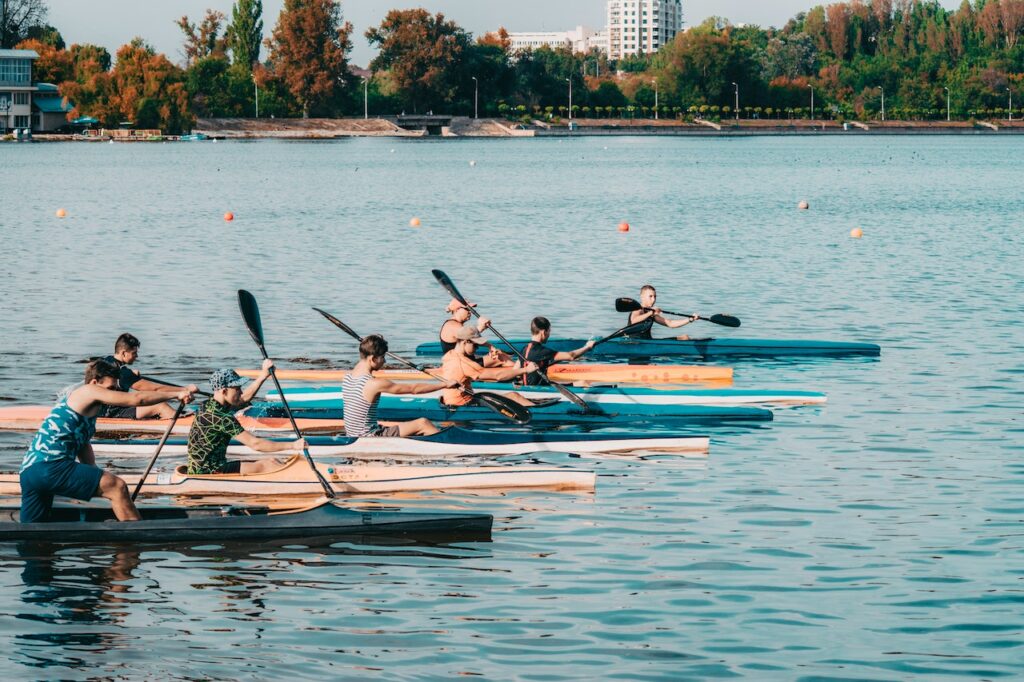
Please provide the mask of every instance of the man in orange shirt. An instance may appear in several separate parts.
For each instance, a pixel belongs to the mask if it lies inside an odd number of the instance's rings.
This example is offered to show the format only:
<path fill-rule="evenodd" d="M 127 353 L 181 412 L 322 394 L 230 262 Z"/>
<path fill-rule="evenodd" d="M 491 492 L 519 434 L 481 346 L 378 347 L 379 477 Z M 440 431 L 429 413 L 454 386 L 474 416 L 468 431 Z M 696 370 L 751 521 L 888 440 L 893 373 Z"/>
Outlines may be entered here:
<path fill-rule="evenodd" d="M 529 362 L 523 367 L 501 367 L 485 368 L 473 359 L 478 346 L 483 345 L 486 341 L 479 336 L 477 330 L 470 327 L 463 327 L 455 333 L 455 347 L 444 355 L 441 370 L 442 377 L 450 381 L 455 382 L 464 388 L 471 389 L 473 380 L 501 382 L 512 381 L 519 377 L 534 373 L 538 368 L 535 363 Z M 461 406 L 469 404 L 472 398 L 457 388 L 446 388 L 443 393 L 443 404 L 450 406 Z M 519 394 L 514 392 L 502 394 L 509 399 L 526 406 L 533 406 L 533 402 Z"/>

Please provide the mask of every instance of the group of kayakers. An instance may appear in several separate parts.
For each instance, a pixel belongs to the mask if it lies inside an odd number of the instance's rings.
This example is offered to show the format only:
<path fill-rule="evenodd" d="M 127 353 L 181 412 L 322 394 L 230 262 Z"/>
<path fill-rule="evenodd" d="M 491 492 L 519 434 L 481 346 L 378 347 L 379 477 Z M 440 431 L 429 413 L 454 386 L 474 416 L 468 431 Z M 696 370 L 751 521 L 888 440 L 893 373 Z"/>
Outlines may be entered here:
<path fill-rule="evenodd" d="M 149 380 L 130 367 L 138 360 L 141 341 L 131 334 L 123 334 L 115 341 L 114 354 L 87 363 L 83 382 L 64 390 L 31 442 L 20 469 L 22 523 L 47 521 L 56 495 L 87 501 L 98 495 L 109 499 L 118 521 L 138 520 L 140 516 L 122 479 L 97 467 L 90 442 L 96 430 L 96 418 L 135 419 L 171 419 L 175 413 L 168 402 L 191 403 L 199 392 L 195 385 L 177 386 Z M 475 304 L 453 299 L 446 309 L 450 316 L 439 330 L 444 355 L 437 375 L 444 381 L 416 383 L 394 382 L 374 376 L 385 364 L 389 346 L 384 336 L 372 335 L 361 339 L 358 363 L 343 381 L 345 431 L 349 437 L 404 437 L 436 434 L 440 429 L 426 418 L 382 426 L 376 418 L 381 395 L 421 395 L 442 390 L 442 402 L 453 407 L 471 403 L 473 381 L 514 382 L 527 386 L 545 383 L 547 369 L 554 363 L 576 360 L 593 347 L 593 340 L 572 351 L 557 352 L 546 346 L 553 326 L 545 316 L 531 321 L 531 340 L 522 352 L 525 363 L 488 343 L 483 337 L 491 323 L 481 316 L 475 325 L 468 325 Z M 272 372 L 273 362 L 267 359 L 255 381 L 249 382 L 232 369 L 217 369 L 208 380 L 213 392 L 194 414 L 188 438 L 188 474 L 258 474 L 281 466 L 277 459 L 248 462 L 227 460 L 226 453 L 232 439 L 260 453 L 294 452 L 307 447 L 304 439 L 271 442 L 246 431 L 235 414 L 249 405 Z M 655 287 L 646 284 L 641 291 L 641 309 L 630 313 L 627 325 L 639 327 L 630 336 L 649 339 L 654 323 L 678 329 L 699 318 L 667 319 L 656 306 Z M 504 396 L 526 407 L 535 403 L 514 391 Z M 489 350 L 484 356 L 476 354 L 485 345 Z"/>

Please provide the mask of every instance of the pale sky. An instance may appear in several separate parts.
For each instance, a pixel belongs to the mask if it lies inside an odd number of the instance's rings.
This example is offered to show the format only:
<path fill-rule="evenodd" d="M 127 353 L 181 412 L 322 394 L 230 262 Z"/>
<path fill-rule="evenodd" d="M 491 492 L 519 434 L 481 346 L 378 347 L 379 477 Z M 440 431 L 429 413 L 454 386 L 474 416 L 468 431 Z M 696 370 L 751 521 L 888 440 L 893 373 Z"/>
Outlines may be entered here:
<path fill-rule="evenodd" d="M 504 25 L 510 31 L 570 30 L 579 24 L 599 29 L 605 25 L 605 1 L 599 0 L 423 0 L 404 3 L 394 0 L 342 0 L 342 10 L 345 18 L 354 24 L 356 31 L 352 61 L 361 66 L 366 64 L 374 54 L 362 35 L 368 27 L 379 23 L 388 10 L 394 8 L 423 7 L 433 12 L 441 11 L 476 36 Z M 106 46 L 112 53 L 136 36 L 140 36 L 177 63 L 183 61 L 181 32 L 172 22 L 186 14 L 194 21 L 201 18 L 207 8 L 217 9 L 229 16 L 233 0 L 58 0 L 49 0 L 50 11 L 49 22 L 60 30 L 68 44 L 89 42 Z M 723 16 L 735 23 L 751 23 L 766 26 L 780 26 L 795 14 L 817 4 L 828 4 L 818 0 L 683 0 L 685 23 L 696 24 L 711 15 Z M 269 35 L 283 4 L 283 0 L 263 0 L 265 32 Z M 960 0 L 942 0 L 945 6 L 957 6 Z"/>

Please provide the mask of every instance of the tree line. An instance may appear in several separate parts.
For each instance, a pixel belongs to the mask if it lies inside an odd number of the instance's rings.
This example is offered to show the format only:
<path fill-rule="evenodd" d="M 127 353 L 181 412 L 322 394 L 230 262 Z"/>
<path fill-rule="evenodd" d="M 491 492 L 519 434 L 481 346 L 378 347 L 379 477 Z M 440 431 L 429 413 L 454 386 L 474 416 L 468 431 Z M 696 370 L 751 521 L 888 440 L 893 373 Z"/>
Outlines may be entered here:
<path fill-rule="evenodd" d="M 808 117 L 813 92 L 816 117 L 867 118 L 879 116 L 884 96 L 889 118 L 991 117 L 1006 114 L 1013 94 L 1024 104 L 1024 0 L 965 0 L 953 11 L 932 0 L 852 0 L 811 8 L 777 28 L 733 25 L 716 16 L 680 34 L 655 54 L 611 61 L 601 53 L 578 54 L 564 47 L 513 52 L 504 29 L 475 38 L 450 18 L 421 9 L 393 10 L 364 34 L 378 54 L 361 74 L 350 63 L 353 29 L 336 0 L 286 0 L 268 39 L 264 40 L 262 0 L 236 0 L 229 17 L 211 9 L 198 21 L 183 16 L 177 23 L 182 32 L 184 64 L 176 64 L 137 37 L 114 55 L 95 45 L 65 46 L 59 32 L 47 24 L 43 0 L 4 0 L 0 17 L 0 38 L 7 44 L 38 51 L 35 80 L 54 83 L 75 107 L 74 116 L 90 115 L 111 126 L 123 121 L 173 132 L 189 129 L 197 116 L 252 117 L 258 92 L 260 116 L 294 117 L 362 115 L 365 97 L 372 115 L 433 112 L 471 115 L 478 100 L 481 115 L 548 119 L 569 113 L 568 88 L 572 82 L 574 115 L 616 118 L 625 116 L 782 117 Z"/>

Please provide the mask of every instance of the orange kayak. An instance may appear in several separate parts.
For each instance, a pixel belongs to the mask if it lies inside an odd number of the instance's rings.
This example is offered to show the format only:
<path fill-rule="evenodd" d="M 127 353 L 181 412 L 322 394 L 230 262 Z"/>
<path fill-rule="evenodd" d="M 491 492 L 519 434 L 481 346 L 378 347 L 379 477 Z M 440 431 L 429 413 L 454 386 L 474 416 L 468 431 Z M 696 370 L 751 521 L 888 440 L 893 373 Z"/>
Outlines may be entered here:
<path fill-rule="evenodd" d="M 51 406 L 15 406 L 0 408 L 0 431 L 18 431 L 35 432 L 50 412 Z M 101 418 L 97 420 L 97 434 L 164 433 L 171 420 L 159 419 L 145 419 L 141 420 Z M 239 421 L 245 429 L 256 434 L 284 436 L 292 432 L 290 421 L 285 418 L 255 418 L 239 414 Z M 313 419 L 297 419 L 297 424 L 303 433 L 333 434 L 343 432 L 345 423 L 341 420 Z M 173 433 L 178 434 L 187 434 L 191 428 L 193 417 L 184 415 L 176 422 Z"/>
<path fill-rule="evenodd" d="M 617 383 L 644 384 L 667 383 L 671 384 L 699 382 L 732 383 L 733 368 L 701 365 L 645 365 L 578 363 L 555 364 L 548 370 L 548 377 L 555 381 L 570 383 Z M 344 369 L 279 369 L 275 372 L 280 380 L 319 382 L 339 382 L 350 372 Z M 416 370 L 387 368 L 376 373 L 378 377 L 390 380 L 430 380 L 429 376 Z M 240 375 L 251 378 L 258 376 L 260 370 L 250 369 L 238 369 Z"/>

